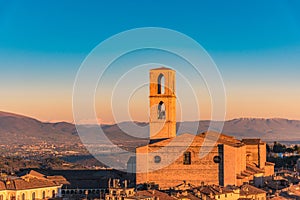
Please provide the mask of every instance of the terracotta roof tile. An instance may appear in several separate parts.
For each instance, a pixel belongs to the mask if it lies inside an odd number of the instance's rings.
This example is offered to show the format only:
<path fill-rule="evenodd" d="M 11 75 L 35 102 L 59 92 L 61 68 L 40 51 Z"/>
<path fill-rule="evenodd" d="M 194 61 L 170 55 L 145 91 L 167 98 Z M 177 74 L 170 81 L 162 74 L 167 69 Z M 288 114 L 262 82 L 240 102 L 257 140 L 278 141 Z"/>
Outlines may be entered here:
<path fill-rule="evenodd" d="M 150 71 L 157 70 L 170 70 L 175 71 L 173 69 L 165 67 L 158 67 L 160 68 L 155 68 L 150 70 Z"/>
<path fill-rule="evenodd" d="M 213 143 L 213 145 L 221 144 L 225 144 L 231 146 L 243 146 L 244 144 L 239 140 L 238 140 L 231 136 L 229 136 L 215 132 L 211 131 L 208 132 L 206 132 L 195 135 L 189 133 L 185 133 L 178 136 L 174 138 L 170 138 L 161 140 L 153 141 L 152 140 L 150 144 L 148 144 L 149 147 L 153 146 L 157 147 L 158 146 L 165 146 L 171 144 L 169 145 L 176 146 L 186 146 L 186 144 L 191 144 L 188 146 L 198 146 L 203 144 L 204 140 L 208 141 L 207 142 L 211 141 L 215 141 L 218 136 L 217 143 Z"/>
<path fill-rule="evenodd" d="M 242 142 L 248 145 L 256 145 L 261 143 L 261 139 L 257 138 L 251 138 L 247 139 L 242 139 Z"/>
<path fill-rule="evenodd" d="M 157 190 L 142 190 L 144 191 L 139 191 L 138 190 L 137 195 L 146 196 L 155 197 L 159 197 L 159 199 L 164 200 L 173 200 L 177 198 L 172 197 L 165 193 L 161 192 Z"/>
<path fill-rule="evenodd" d="M 70 184 L 66 179 L 65 177 L 61 176 L 47 176 L 47 179 L 53 181 L 57 183 L 66 185 Z"/>
<path fill-rule="evenodd" d="M 246 170 L 250 172 L 257 173 L 262 173 L 265 171 L 259 168 L 254 165 L 247 163 L 246 166 Z"/>
<path fill-rule="evenodd" d="M 7 190 L 20 190 L 37 188 L 52 187 L 60 185 L 59 183 L 55 183 L 55 182 L 49 180 L 45 180 L 41 179 L 33 178 L 25 180 L 21 178 L 17 179 L 11 180 L 7 180 L 5 183 L 5 186 Z"/>
<path fill-rule="evenodd" d="M 206 195 L 211 195 L 209 194 L 218 195 L 223 194 L 230 193 L 233 191 L 228 188 L 225 188 L 221 186 L 217 185 L 207 185 L 199 187 L 200 192 Z"/>
<path fill-rule="evenodd" d="M 179 195 L 178 198 L 183 199 L 195 200 L 199 200 L 201 199 L 189 193 L 186 195 Z"/>
<path fill-rule="evenodd" d="M 0 190 L 5 190 L 6 189 L 5 185 L 3 181 L 0 181 Z"/>
<path fill-rule="evenodd" d="M 266 191 L 260 189 L 248 184 L 244 184 L 246 185 L 242 185 L 240 188 L 240 194 L 241 196 L 248 195 L 252 195 L 252 194 L 254 195 L 259 194 L 266 193 Z"/>
<path fill-rule="evenodd" d="M 31 175 L 30 176 L 41 178 L 45 177 L 45 175 L 34 170 L 26 171 L 26 170 L 18 174 L 19 177 Z"/>

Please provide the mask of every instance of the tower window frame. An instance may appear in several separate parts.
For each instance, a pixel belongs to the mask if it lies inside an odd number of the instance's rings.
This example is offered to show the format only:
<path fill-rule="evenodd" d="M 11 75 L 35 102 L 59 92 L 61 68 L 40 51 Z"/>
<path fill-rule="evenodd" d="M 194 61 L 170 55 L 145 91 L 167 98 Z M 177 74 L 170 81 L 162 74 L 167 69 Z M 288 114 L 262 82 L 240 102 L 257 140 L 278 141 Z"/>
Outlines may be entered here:
<path fill-rule="evenodd" d="M 160 101 L 157 108 L 158 115 L 158 119 L 166 119 L 166 112 L 165 105 L 163 101 Z"/>
<path fill-rule="evenodd" d="M 157 94 L 165 94 L 165 77 L 162 73 L 160 74 L 159 74 L 157 82 Z"/>
<path fill-rule="evenodd" d="M 183 164 L 186 165 L 191 165 L 191 152 L 190 151 L 186 151 L 185 153 L 184 151 L 183 158 Z"/>

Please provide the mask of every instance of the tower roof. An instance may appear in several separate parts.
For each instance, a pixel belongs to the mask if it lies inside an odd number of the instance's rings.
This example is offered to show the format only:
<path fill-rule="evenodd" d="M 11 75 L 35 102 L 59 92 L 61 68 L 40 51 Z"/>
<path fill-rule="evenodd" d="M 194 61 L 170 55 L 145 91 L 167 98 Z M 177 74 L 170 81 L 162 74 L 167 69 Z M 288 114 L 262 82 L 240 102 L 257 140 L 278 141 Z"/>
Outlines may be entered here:
<path fill-rule="evenodd" d="M 170 68 L 164 67 L 158 67 L 160 68 L 155 68 L 150 70 L 150 71 L 155 70 L 167 70 L 176 71 Z"/>
<path fill-rule="evenodd" d="M 185 146 L 189 142 L 193 142 L 189 145 L 196 146 L 202 146 L 205 140 L 209 140 L 214 138 L 215 137 L 219 137 L 214 145 L 223 144 L 234 147 L 239 147 L 245 145 L 241 141 L 231 136 L 229 136 L 219 133 L 212 131 L 208 131 L 210 132 L 206 132 L 195 135 L 190 133 L 184 133 L 175 137 L 176 138 L 171 138 L 156 140 L 151 140 L 151 142 L 147 145 L 145 146 L 165 146 L 169 144 L 172 140 L 172 146 Z"/>
<path fill-rule="evenodd" d="M 248 145 L 254 145 L 263 144 L 263 143 L 260 138 L 244 138 L 246 139 L 242 139 L 242 142 Z"/>

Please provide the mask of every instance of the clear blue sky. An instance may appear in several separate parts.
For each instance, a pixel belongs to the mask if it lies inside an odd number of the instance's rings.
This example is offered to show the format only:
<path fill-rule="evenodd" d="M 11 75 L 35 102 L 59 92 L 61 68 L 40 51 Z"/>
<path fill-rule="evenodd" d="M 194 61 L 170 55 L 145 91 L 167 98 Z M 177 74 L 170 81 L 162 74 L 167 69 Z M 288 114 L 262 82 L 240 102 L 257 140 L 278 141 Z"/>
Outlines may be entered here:
<path fill-rule="evenodd" d="M 0 89 L 1 93 L 0 110 L 15 112 L 32 116 L 44 120 L 61 120 L 72 121 L 71 105 L 72 87 L 76 73 L 86 55 L 99 43 L 109 37 L 122 31 L 139 27 L 164 27 L 179 31 L 193 38 L 203 46 L 215 61 L 223 77 L 228 94 L 228 118 L 241 117 L 283 117 L 300 119 L 300 107 L 297 103 L 300 99 L 299 85 L 300 63 L 300 1 L 238 1 L 173 1 L 29 1 L 0 1 Z M 267 110 L 261 110 L 265 105 L 269 106 Z"/>

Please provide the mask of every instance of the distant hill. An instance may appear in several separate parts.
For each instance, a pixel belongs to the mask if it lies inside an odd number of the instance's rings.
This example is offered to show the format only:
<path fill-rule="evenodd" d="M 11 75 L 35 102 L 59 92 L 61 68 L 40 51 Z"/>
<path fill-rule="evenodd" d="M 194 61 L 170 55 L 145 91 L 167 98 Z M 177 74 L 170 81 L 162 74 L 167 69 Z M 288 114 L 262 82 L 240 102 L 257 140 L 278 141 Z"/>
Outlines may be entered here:
<path fill-rule="evenodd" d="M 292 120 L 277 118 L 268 119 L 246 118 L 241 118 L 239 119 L 234 119 L 226 122 L 223 131 L 226 134 L 234 136 L 238 138 L 247 137 L 259 137 L 266 141 L 300 141 L 300 120 Z"/>
<path fill-rule="evenodd" d="M 62 143 L 71 142 L 76 143 L 80 141 L 74 124 L 64 122 L 52 123 L 44 122 L 28 117 L 11 113 L 4 112 L 0 112 L 0 144 L 27 144 L 44 141 L 51 143 Z M 240 138 L 254 138 L 259 137 L 266 141 L 300 141 L 300 120 L 276 119 L 241 118 L 230 120 L 225 122 L 222 133 Z M 125 143 L 129 141 L 133 141 L 134 137 L 127 135 L 116 125 L 103 125 L 102 127 L 108 137 L 116 143 Z M 210 121 L 197 121 L 195 122 L 185 122 L 177 123 L 177 125 L 180 129 L 179 135 L 184 132 L 189 132 L 193 133 L 207 131 Z M 123 122 L 120 125 L 131 133 L 136 136 L 140 135 L 144 137 L 148 136 L 148 129 L 144 128 L 136 132 L 136 126 L 144 127 L 149 124 L 142 122 L 138 122 L 134 123 L 130 122 Z M 96 126 L 81 126 L 81 131 L 83 131 L 86 137 L 92 137 L 98 127 Z M 198 130 L 195 132 L 193 128 L 198 126 L 199 124 Z"/>
<path fill-rule="evenodd" d="M 266 141 L 300 141 L 300 120 L 292 120 L 277 118 L 266 119 L 260 118 L 239 118 L 236 119 L 225 121 L 222 133 L 228 135 L 233 136 L 239 139 L 244 138 L 260 138 Z M 204 121 L 182 122 L 177 122 L 177 134 L 188 133 L 193 133 L 193 134 L 205 132 L 208 128 L 210 124 L 210 120 L 202 120 Z M 130 133 L 134 127 L 132 122 L 123 122 L 122 125 Z M 115 130 L 109 133 L 120 132 L 118 125 L 111 125 L 108 130 Z M 143 126 L 148 125 L 144 123 L 140 123 L 136 122 L 136 125 Z M 144 136 L 148 134 L 148 132 L 142 132 L 141 130 L 140 135 Z M 135 132 L 134 135 L 138 135 Z"/>
<path fill-rule="evenodd" d="M 292 120 L 276 118 L 267 119 L 257 118 L 241 118 L 225 121 L 222 133 L 233 136 L 239 139 L 244 138 L 261 138 L 265 141 L 300 141 L 300 120 Z M 208 125 L 209 125 L 209 121 L 200 121 L 199 125 L 200 132 L 207 129 Z M 184 121 L 183 126 L 186 126 Z"/>
<path fill-rule="evenodd" d="M 35 143 L 43 141 L 51 141 L 57 143 L 63 143 L 67 140 L 79 141 L 76 130 L 75 126 L 72 124 L 64 122 L 52 123 L 45 123 L 29 117 L 24 116 L 0 111 L 0 144 L 11 144 L 15 143 L 22 144 L 26 144 Z"/>

